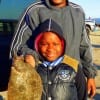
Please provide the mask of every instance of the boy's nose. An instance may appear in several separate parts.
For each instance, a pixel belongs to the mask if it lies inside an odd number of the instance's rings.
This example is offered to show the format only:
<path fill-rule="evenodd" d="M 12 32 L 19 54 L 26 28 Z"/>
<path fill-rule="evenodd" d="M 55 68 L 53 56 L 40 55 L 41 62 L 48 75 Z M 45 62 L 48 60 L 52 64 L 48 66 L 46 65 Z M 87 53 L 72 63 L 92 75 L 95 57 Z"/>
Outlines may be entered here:
<path fill-rule="evenodd" d="M 54 48 L 55 47 L 51 44 L 48 45 L 48 50 L 53 50 Z"/>

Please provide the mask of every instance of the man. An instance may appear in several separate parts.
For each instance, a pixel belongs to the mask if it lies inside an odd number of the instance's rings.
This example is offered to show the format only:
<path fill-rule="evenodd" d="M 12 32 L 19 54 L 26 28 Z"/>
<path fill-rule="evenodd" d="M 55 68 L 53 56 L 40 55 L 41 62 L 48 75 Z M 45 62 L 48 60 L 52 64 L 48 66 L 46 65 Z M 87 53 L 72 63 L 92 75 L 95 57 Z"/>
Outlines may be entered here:
<path fill-rule="evenodd" d="M 91 45 L 86 34 L 85 25 L 84 21 L 85 17 L 84 13 L 81 7 L 78 5 L 68 2 L 68 0 L 39 0 L 39 2 L 37 2 L 29 6 L 19 22 L 19 24 L 13 39 L 12 41 L 10 53 L 10 58 L 12 58 L 14 54 L 14 53 L 23 54 L 21 55 L 31 54 L 34 56 L 36 55 L 34 51 L 32 50 L 33 46 L 33 37 L 34 39 L 36 35 L 34 30 L 36 29 L 39 24 L 49 18 L 53 19 L 55 21 L 60 25 L 62 29 L 64 34 L 63 35 L 65 38 L 67 43 L 66 54 L 79 61 L 81 66 L 82 66 L 84 73 L 87 78 L 87 85 L 88 93 L 91 98 L 95 95 L 96 91 L 95 81 L 94 78 L 96 74 L 96 70 L 92 62 L 92 56 Z"/>

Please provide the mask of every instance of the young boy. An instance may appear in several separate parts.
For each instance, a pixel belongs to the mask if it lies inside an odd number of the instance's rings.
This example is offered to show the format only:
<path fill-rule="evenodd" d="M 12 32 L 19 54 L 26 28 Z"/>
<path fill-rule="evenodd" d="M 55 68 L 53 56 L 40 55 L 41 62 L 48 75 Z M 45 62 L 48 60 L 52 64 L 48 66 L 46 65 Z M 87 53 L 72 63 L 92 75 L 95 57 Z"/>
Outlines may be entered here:
<path fill-rule="evenodd" d="M 67 49 L 67 44 L 65 43 L 65 39 L 64 39 L 62 30 L 59 25 L 52 20 L 53 19 L 49 19 L 44 22 L 38 27 L 38 32 L 34 43 L 35 49 L 39 54 L 39 62 L 37 67 L 36 68 L 37 72 L 40 74 L 43 84 L 43 90 L 42 99 L 40 100 L 86 100 L 86 94 L 87 96 L 86 90 L 86 84 L 84 75 L 81 68 L 79 67 L 78 62 L 78 61 L 64 54 L 65 50 L 66 47 Z M 29 63 L 34 66 L 35 66 L 35 61 L 33 56 L 31 55 L 26 55 L 25 57 L 25 61 Z M 84 83 L 85 85 L 83 85 Z"/>

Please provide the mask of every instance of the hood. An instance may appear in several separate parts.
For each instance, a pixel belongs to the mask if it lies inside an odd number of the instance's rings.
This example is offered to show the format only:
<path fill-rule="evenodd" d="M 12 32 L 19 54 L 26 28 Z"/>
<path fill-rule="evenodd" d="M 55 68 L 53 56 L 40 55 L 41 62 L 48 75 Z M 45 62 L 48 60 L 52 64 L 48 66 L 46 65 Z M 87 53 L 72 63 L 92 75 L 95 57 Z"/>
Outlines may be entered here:
<path fill-rule="evenodd" d="M 65 50 L 65 40 L 63 36 L 63 32 L 61 28 L 56 22 L 51 19 L 47 19 L 47 20 L 40 24 L 38 28 L 36 29 L 38 30 L 36 34 L 37 34 L 36 39 L 35 37 L 34 46 L 36 47 L 34 47 L 37 52 L 38 50 L 38 43 L 44 31 L 45 32 L 49 32 L 47 31 L 52 32 L 53 32 L 59 36 L 61 40 L 64 47 L 64 52 Z"/>

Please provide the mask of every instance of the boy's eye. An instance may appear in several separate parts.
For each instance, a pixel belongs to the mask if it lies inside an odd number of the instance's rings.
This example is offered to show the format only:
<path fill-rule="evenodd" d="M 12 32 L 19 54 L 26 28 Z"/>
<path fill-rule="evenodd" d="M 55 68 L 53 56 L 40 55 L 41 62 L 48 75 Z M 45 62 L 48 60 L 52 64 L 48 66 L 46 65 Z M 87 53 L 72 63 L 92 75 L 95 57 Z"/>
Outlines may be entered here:
<path fill-rule="evenodd" d="M 49 46 L 51 44 L 45 43 L 40 43 L 41 46 Z M 58 43 L 52 43 L 53 46 L 58 46 L 60 44 Z"/>
<path fill-rule="evenodd" d="M 43 45 L 44 46 L 48 44 L 44 43 L 40 43 L 40 45 Z"/>

